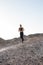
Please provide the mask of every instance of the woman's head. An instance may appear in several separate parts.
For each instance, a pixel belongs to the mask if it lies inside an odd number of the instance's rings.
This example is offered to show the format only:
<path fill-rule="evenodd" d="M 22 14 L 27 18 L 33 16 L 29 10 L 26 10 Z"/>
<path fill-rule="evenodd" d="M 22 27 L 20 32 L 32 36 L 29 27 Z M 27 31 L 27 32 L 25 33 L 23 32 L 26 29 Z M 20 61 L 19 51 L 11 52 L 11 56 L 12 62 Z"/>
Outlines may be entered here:
<path fill-rule="evenodd" d="M 21 23 L 20 26 L 21 27 L 22 27 Z"/>

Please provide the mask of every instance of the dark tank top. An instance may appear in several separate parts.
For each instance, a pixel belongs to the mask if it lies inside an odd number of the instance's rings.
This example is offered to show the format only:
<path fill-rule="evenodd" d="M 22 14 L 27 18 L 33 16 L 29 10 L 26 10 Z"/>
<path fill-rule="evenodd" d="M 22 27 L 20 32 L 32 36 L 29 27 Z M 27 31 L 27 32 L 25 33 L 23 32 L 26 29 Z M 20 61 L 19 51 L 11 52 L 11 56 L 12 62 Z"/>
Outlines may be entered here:
<path fill-rule="evenodd" d="M 23 31 L 23 28 L 19 28 L 20 31 Z"/>

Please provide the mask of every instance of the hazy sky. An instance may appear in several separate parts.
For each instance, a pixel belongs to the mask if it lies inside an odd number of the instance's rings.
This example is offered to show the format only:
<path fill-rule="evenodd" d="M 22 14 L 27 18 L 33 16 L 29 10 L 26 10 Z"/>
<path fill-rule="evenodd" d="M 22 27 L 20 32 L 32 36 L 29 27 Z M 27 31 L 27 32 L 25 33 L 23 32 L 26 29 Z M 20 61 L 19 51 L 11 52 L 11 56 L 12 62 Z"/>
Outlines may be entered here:
<path fill-rule="evenodd" d="M 10 39 L 16 37 L 20 36 L 19 35 L 18 28 L 19 28 L 19 24 L 23 24 L 22 25 L 24 28 L 25 29 L 24 34 L 27 35 L 37 33 L 43 33 L 43 0 L 0 0 L 0 37 L 4 38 L 5 39 Z"/>

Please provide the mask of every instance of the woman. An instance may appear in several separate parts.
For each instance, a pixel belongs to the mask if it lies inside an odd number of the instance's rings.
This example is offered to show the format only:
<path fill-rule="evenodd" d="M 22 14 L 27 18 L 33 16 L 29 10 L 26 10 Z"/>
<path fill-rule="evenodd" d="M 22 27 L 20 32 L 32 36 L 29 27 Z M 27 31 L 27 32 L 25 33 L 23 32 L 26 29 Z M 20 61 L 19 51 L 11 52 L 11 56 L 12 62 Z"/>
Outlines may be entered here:
<path fill-rule="evenodd" d="M 22 44 L 24 40 L 23 36 L 24 34 L 23 33 L 24 29 L 20 23 L 19 31 L 20 33 L 20 37 L 22 40 Z"/>

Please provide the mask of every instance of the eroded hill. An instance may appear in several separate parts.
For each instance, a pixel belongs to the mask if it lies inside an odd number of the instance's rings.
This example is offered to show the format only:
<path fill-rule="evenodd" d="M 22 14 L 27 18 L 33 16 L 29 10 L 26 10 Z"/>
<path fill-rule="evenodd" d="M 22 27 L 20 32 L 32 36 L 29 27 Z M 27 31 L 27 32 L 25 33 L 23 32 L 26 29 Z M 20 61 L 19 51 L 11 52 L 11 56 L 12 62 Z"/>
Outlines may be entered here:
<path fill-rule="evenodd" d="M 43 65 L 43 34 L 31 34 L 33 35 L 25 36 L 24 35 L 25 40 L 24 43 L 21 43 L 21 42 L 20 38 L 17 38 L 9 40 L 2 40 L 4 41 L 2 42 L 2 41 L 1 39 L 0 48 L 1 46 L 0 51 L 0 65 Z M 3 47 L 3 43 L 4 45 Z M 6 42 L 4 43 L 3 42 Z"/>

